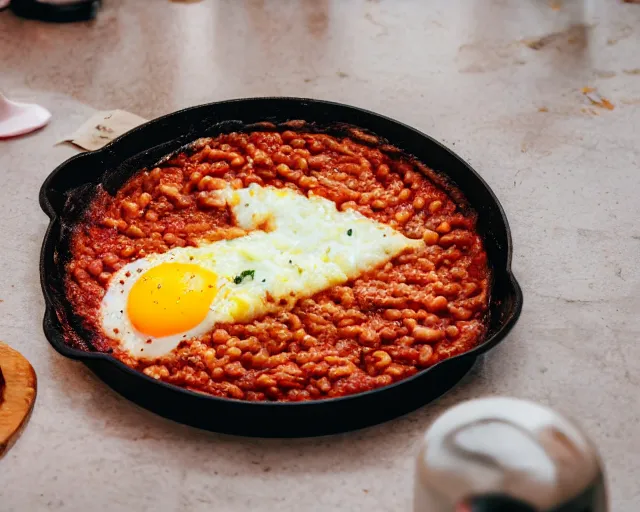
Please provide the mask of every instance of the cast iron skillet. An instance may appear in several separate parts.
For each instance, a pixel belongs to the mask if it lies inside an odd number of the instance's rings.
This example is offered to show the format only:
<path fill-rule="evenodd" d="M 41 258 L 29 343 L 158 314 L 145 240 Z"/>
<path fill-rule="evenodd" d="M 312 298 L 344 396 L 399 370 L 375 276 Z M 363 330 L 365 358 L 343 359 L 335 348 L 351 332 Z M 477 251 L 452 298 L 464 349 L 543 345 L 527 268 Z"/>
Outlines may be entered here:
<path fill-rule="evenodd" d="M 165 417 L 204 429 L 231 434 L 265 437 L 297 437 L 323 435 L 353 430 L 388 420 L 415 409 L 433 400 L 456 384 L 473 365 L 477 357 L 499 343 L 514 325 L 521 311 L 523 298 L 520 288 L 510 269 L 512 251 L 510 230 L 503 209 L 491 189 L 469 165 L 435 140 L 406 125 L 368 111 L 336 103 L 298 98 L 252 98 L 212 103 L 183 110 L 158 118 L 128 132 L 100 150 L 74 156 L 55 169 L 42 185 L 39 204 L 51 219 L 43 243 L 40 262 L 41 283 L 46 303 L 44 330 L 51 345 L 64 356 L 82 361 L 108 385 L 130 400 Z M 63 277 L 64 263 L 68 253 L 69 228 L 82 212 L 98 183 L 114 193 L 125 180 L 140 168 L 151 166 L 164 157 L 198 138 L 241 129 L 253 123 L 265 121 L 280 123 L 290 120 L 302 120 L 322 126 L 344 123 L 366 129 L 421 161 L 445 177 L 465 194 L 471 207 L 478 212 L 478 231 L 483 236 L 493 275 L 489 330 L 484 342 L 473 350 L 449 359 L 398 383 L 369 392 L 333 399 L 292 403 L 265 402 L 261 403 L 224 399 L 193 392 L 155 380 L 129 368 L 108 354 L 91 350 L 88 333 L 83 333 L 64 296 Z M 65 337 L 75 339 L 75 346 L 84 344 L 85 351 L 65 343 Z"/>

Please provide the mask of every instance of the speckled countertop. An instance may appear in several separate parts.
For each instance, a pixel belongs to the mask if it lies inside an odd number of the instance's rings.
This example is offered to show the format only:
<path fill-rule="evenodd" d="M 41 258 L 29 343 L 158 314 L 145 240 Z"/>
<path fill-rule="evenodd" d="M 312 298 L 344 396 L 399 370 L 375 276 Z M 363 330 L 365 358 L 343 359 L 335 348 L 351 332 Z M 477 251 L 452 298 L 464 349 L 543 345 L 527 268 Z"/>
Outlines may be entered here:
<path fill-rule="evenodd" d="M 54 113 L 52 123 L 39 133 L 0 144 L 0 232 L 5 242 L 0 261 L 0 337 L 30 358 L 39 376 L 39 395 L 31 422 L 13 450 L 0 463 L 0 510 L 133 511 L 409 511 L 411 507 L 413 459 L 418 438 L 437 413 L 461 400 L 488 394 L 505 394 L 532 399 L 576 417 L 595 439 L 606 461 L 615 512 L 632 512 L 640 508 L 640 224 L 640 6 L 609 1 L 479 0 L 334 0 L 233 0 L 180 4 L 166 1 L 106 0 L 97 22 L 60 26 L 18 20 L 8 12 L 0 13 L 0 89 L 14 99 L 40 102 Z M 43 178 L 77 150 L 54 143 L 75 129 L 96 110 L 119 108 L 150 118 L 190 105 L 228 98 L 260 95 L 293 95 L 335 100 L 375 110 L 417 127 L 455 149 L 476 168 L 496 191 L 511 221 L 515 245 L 514 270 L 524 289 L 525 305 L 521 319 L 506 341 L 481 361 L 455 390 L 430 406 L 387 424 L 343 436 L 304 440 L 250 440 L 206 433 L 164 420 L 121 399 L 81 365 L 59 356 L 47 343 L 40 328 L 43 306 L 38 277 L 38 253 L 47 222 L 36 201 Z M 594 87 L 616 107 L 611 111 L 590 104 L 580 88 Z"/>

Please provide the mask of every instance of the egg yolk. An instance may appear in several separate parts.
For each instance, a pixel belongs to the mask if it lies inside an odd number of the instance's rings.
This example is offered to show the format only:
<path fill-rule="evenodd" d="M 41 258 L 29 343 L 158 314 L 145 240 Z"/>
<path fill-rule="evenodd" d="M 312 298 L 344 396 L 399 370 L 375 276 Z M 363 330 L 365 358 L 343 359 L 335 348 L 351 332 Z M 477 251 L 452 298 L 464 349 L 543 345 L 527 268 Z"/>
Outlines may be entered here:
<path fill-rule="evenodd" d="M 135 328 L 145 335 L 157 338 L 181 333 L 196 327 L 207 315 L 210 306 L 217 292 L 217 278 L 216 274 L 195 264 L 173 263 L 163 263 L 142 274 L 130 289 L 127 305 L 128 317 Z"/>

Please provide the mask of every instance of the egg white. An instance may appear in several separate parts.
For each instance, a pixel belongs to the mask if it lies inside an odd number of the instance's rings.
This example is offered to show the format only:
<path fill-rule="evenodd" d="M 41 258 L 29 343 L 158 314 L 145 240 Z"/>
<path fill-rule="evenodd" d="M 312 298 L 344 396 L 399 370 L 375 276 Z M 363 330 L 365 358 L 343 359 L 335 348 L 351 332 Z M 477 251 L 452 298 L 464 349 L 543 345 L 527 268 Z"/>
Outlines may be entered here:
<path fill-rule="evenodd" d="M 244 237 L 202 244 L 198 247 L 175 248 L 163 254 L 151 254 L 124 266 L 112 276 L 101 305 L 101 322 L 104 333 L 119 342 L 121 347 L 135 357 L 147 359 L 160 357 L 175 349 L 181 341 L 206 334 L 218 324 L 228 322 L 247 322 L 272 312 L 292 307 L 299 299 L 311 296 L 334 285 L 342 284 L 384 263 L 406 249 L 420 247 L 425 242 L 410 239 L 387 225 L 370 219 L 353 210 L 339 211 L 333 202 L 322 197 L 311 195 L 307 197 L 296 191 L 252 184 L 247 188 L 236 190 L 229 188 L 217 192 L 230 208 L 238 226 L 250 232 Z M 132 287 L 138 278 L 154 266 L 167 262 L 195 264 L 216 274 L 218 291 L 204 320 L 191 329 L 176 335 L 154 338 L 136 331 L 127 315 L 127 300 Z M 233 280 L 247 270 L 253 271 L 253 278 L 247 276 L 238 285 Z"/>

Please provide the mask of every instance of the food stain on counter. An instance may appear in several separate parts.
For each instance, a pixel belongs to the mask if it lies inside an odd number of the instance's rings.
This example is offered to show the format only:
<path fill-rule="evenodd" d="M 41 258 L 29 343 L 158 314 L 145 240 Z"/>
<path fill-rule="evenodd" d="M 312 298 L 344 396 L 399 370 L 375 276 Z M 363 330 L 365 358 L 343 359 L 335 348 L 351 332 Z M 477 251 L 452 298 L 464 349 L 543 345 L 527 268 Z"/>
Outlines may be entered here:
<path fill-rule="evenodd" d="M 379 22 L 375 19 L 374 18 L 370 12 L 366 12 L 364 16 L 365 19 L 375 26 L 381 29 L 381 31 L 375 36 L 376 38 L 382 36 L 388 35 L 389 31 L 386 25 L 383 24 Z"/>
<path fill-rule="evenodd" d="M 329 17 L 329 6 L 327 0 L 316 1 L 303 3 L 303 7 L 306 11 L 305 13 L 306 17 L 305 24 L 308 29 L 310 34 L 316 38 L 324 37 L 328 30 L 330 18 Z"/>
<path fill-rule="evenodd" d="M 618 42 L 625 40 L 632 36 L 634 32 L 634 28 L 631 25 L 625 24 L 617 26 L 617 32 L 614 36 L 607 39 L 607 45 L 612 46 L 618 44 Z"/>
<path fill-rule="evenodd" d="M 521 52 L 522 48 L 519 42 L 512 42 L 490 40 L 479 40 L 464 44 L 459 47 L 456 59 L 461 73 L 483 73 L 496 71 L 508 67 L 525 65 L 526 63 Z"/>
<path fill-rule="evenodd" d="M 614 110 L 615 106 L 606 98 L 600 95 L 596 89 L 592 87 L 583 87 L 581 90 L 582 94 L 589 100 L 592 105 L 609 110 Z"/>
<path fill-rule="evenodd" d="M 583 49 L 587 47 L 588 43 L 588 32 L 590 27 L 582 23 L 570 25 L 563 30 L 545 35 L 541 37 L 530 39 L 526 39 L 522 41 L 529 48 L 537 51 L 549 47 L 553 47 L 559 50 L 566 50 Z"/>
<path fill-rule="evenodd" d="M 548 0 L 548 6 L 554 11 L 560 11 L 562 8 L 562 2 L 559 0 Z"/>
<path fill-rule="evenodd" d="M 606 79 L 614 77 L 618 75 L 614 72 L 612 71 L 598 70 L 597 70 L 593 72 L 597 78 L 601 78 Z"/>
<path fill-rule="evenodd" d="M 579 59 L 584 57 L 590 41 L 589 37 L 592 26 L 584 23 L 572 24 L 561 30 L 536 37 L 531 37 L 510 42 L 490 40 L 480 40 L 461 45 L 456 58 L 460 63 L 460 71 L 464 73 L 480 73 L 497 70 L 509 66 L 526 64 L 527 58 L 530 54 L 529 50 L 558 55 L 572 59 Z"/>

